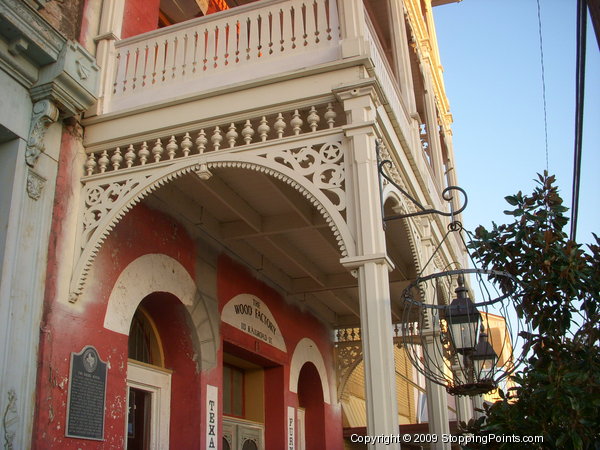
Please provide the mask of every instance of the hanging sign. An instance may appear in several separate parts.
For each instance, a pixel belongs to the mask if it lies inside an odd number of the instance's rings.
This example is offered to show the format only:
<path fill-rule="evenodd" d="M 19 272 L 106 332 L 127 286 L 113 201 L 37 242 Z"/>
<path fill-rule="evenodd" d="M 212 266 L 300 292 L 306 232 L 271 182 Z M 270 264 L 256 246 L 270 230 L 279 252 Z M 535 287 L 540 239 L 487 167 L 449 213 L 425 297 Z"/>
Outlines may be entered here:
<path fill-rule="evenodd" d="M 224 307 L 221 316 L 222 321 L 282 351 L 287 352 L 284 340 L 279 327 L 269 309 L 264 302 L 257 297 L 249 294 L 240 294 L 231 299 Z"/>
<path fill-rule="evenodd" d="M 78 353 L 71 353 L 70 375 L 67 408 L 67 417 L 66 436 L 94 440 L 104 440 L 104 419 L 107 363 L 101 360 L 97 351 L 93 346 L 86 346 Z"/>
<path fill-rule="evenodd" d="M 219 440 L 217 435 L 218 431 L 217 415 L 218 413 L 218 388 L 215 386 L 207 385 L 206 404 L 206 449 L 218 449 Z"/>

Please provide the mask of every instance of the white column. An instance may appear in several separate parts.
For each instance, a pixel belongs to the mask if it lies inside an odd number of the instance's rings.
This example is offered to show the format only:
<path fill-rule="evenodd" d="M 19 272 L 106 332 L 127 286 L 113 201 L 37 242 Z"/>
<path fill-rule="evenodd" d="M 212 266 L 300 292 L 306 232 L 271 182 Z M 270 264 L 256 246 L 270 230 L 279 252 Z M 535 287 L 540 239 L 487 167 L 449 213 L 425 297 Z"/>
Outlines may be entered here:
<path fill-rule="evenodd" d="M 470 397 L 466 396 L 457 396 L 456 398 L 457 412 L 458 420 L 463 422 L 468 423 L 471 418 L 473 418 L 473 410 L 471 402 Z"/>
<path fill-rule="evenodd" d="M 447 395 L 445 388 L 442 386 L 426 379 L 426 388 L 428 415 L 429 433 L 438 435 L 438 442 L 432 445 L 432 449 L 450 449 L 450 444 L 441 442 L 441 435 L 450 433 L 449 426 Z M 441 345 L 438 339 L 428 339 L 425 350 L 430 357 L 425 359 L 425 364 L 430 363 L 437 367 L 431 367 L 431 371 L 439 370 L 444 367 Z M 423 261 L 428 261 L 432 254 L 435 248 L 431 233 L 430 226 L 426 218 L 422 220 L 422 227 Z M 430 327 L 439 328 L 439 325 L 434 314 L 430 314 Z M 435 300 L 428 296 L 425 301 L 430 304 Z M 428 275 L 434 270 L 429 270 L 422 275 Z"/>
<path fill-rule="evenodd" d="M 476 418 L 483 416 L 483 412 L 476 410 L 483 410 L 483 396 L 481 395 L 477 395 L 470 398 L 472 399 L 473 413 L 473 417 Z"/>
<path fill-rule="evenodd" d="M 342 51 L 342 57 L 346 58 L 363 55 L 366 53 L 367 46 L 365 42 L 366 24 L 364 5 L 362 0 L 342 0 L 337 3 L 340 16 L 340 23 L 342 35 L 341 49 Z"/>
<path fill-rule="evenodd" d="M 447 394 L 444 387 L 431 381 L 426 378 L 426 390 L 428 415 L 429 433 L 438 435 L 438 442 L 433 444 L 430 448 L 437 449 L 450 449 L 450 443 L 441 443 L 443 434 L 450 434 L 449 424 L 447 398 Z M 427 354 L 434 358 L 434 364 L 438 367 L 443 367 L 443 362 L 441 361 L 440 342 L 427 342 Z M 436 370 L 434 367 L 432 370 Z"/>
<path fill-rule="evenodd" d="M 356 269 L 358 275 L 362 346 L 365 369 L 365 383 L 367 407 L 367 430 L 369 435 L 398 435 L 399 429 L 396 390 L 388 271 L 392 265 L 386 257 L 385 236 L 381 214 L 377 161 L 373 123 L 375 116 L 375 94 L 371 86 L 340 94 L 339 98 L 343 101 L 350 123 L 346 133 L 349 138 L 350 148 L 347 164 L 349 171 L 347 191 L 349 195 L 348 219 L 356 232 L 358 256 L 341 260 L 346 267 Z M 389 445 L 379 443 L 371 447 L 378 449 L 399 448 L 399 444 Z"/>
<path fill-rule="evenodd" d="M 424 65 L 425 102 L 427 130 L 430 148 L 430 154 L 432 161 L 435 178 L 438 188 L 442 189 L 445 187 L 444 178 L 444 165 L 442 161 L 442 153 L 437 113 L 438 109 L 436 104 L 432 81 L 428 66 Z"/>
<path fill-rule="evenodd" d="M 411 64 L 404 11 L 403 0 L 388 0 L 390 3 L 390 8 L 392 35 L 392 42 L 394 49 L 397 71 L 399 78 L 399 86 L 403 97 L 407 107 L 410 112 L 416 111 L 416 105 L 414 95 L 414 88 L 412 76 Z"/>
<path fill-rule="evenodd" d="M 116 53 L 115 46 L 115 42 L 120 40 L 124 12 L 125 0 L 105 0 L 102 5 L 101 15 L 98 33 L 92 40 L 97 43 L 96 54 L 95 54 L 98 65 L 101 67 L 99 97 L 96 103 L 86 113 L 87 117 L 107 112 L 113 88 L 115 66 L 116 62 L 115 57 Z"/>
<path fill-rule="evenodd" d="M 10 166 L 3 166 L 1 173 L 13 172 L 1 184 L 6 196 L 0 204 L 0 208 L 6 228 L 0 235 L 4 242 L 1 265 L 0 280 L 0 405 L 3 416 L 3 433 L 7 448 L 29 448 L 32 431 L 37 370 L 37 357 L 45 287 L 46 264 L 62 127 L 60 123 L 54 123 L 58 117 L 58 111 L 52 102 L 44 101 L 34 105 L 30 135 L 28 141 L 20 137 L 0 145 L 1 162 Z"/>

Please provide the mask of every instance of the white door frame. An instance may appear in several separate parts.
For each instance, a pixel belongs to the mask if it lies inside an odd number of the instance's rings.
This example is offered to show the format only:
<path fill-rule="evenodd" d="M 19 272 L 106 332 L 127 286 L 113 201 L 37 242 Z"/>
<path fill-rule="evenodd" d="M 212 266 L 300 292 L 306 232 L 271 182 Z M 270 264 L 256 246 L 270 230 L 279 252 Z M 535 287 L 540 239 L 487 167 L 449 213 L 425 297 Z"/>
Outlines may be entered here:
<path fill-rule="evenodd" d="M 306 430 L 305 423 L 306 425 L 305 418 L 305 408 L 298 407 L 296 411 L 297 415 L 297 450 L 306 450 Z"/>
<path fill-rule="evenodd" d="M 127 412 L 129 409 L 129 388 L 135 388 L 151 393 L 150 436 L 150 449 L 155 450 L 169 449 L 170 402 L 171 386 L 171 373 L 167 370 L 130 360 L 129 359 L 127 369 Z M 127 449 L 127 418 L 125 424 L 125 441 L 124 445 Z"/>

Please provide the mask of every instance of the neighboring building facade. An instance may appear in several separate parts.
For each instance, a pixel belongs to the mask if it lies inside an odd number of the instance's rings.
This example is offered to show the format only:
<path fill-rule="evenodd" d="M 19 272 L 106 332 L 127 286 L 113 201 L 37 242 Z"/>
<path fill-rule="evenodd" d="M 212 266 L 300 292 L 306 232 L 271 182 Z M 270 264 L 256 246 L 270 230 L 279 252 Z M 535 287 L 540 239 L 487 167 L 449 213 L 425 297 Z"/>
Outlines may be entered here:
<path fill-rule="evenodd" d="M 449 404 L 444 389 L 418 377 L 394 339 L 393 323 L 400 321 L 399 293 L 419 274 L 443 237 L 449 220 L 435 215 L 383 223 L 382 216 L 415 209 L 392 185 L 379 182 L 378 157 L 393 161 L 388 174 L 423 204 L 448 211 L 441 190 L 456 183 L 448 104 L 444 91 L 431 8 L 441 0 L 205 0 L 88 0 L 80 2 L 0 0 L 3 107 L 0 111 L 1 301 L 3 433 L 7 448 L 96 448 L 343 449 L 345 429 L 366 425 L 370 435 L 396 434 L 399 425 L 428 421 L 430 432 L 447 433 L 449 420 L 473 414 L 464 398 Z M 435 255 L 431 270 L 466 261 L 458 242 L 450 238 Z"/>

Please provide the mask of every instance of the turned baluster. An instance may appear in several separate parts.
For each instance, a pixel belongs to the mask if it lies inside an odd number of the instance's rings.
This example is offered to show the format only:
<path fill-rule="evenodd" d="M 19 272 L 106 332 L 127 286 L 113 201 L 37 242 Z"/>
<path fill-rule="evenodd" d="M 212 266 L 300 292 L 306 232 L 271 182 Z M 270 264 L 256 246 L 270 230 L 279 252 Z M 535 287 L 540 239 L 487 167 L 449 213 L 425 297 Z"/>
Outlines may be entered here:
<path fill-rule="evenodd" d="M 190 135 L 186 131 L 186 133 L 181 143 L 182 150 L 185 158 L 186 157 L 187 157 L 193 144 L 192 143 Z"/>
<path fill-rule="evenodd" d="M 293 131 L 295 135 L 299 135 L 301 131 L 301 127 L 303 124 L 303 122 L 297 109 L 294 112 L 293 117 L 290 122 L 291 126 L 293 127 Z"/>
<path fill-rule="evenodd" d="M 327 111 L 325 112 L 324 117 L 326 121 L 328 124 L 329 128 L 333 128 L 335 124 L 335 121 L 337 114 L 334 110 L 332 104 L 328 103 L 327 107 Z"/>
<path fill-rule="evenodd" d="M 101 155 L 101 156 L 98 161 L 98 164 L 100 173 L 104 173 L 109 163 L 109 159 L 106 150 L 104 150 Z"/>
<path fill-rule="evenodd" d="M 213 134 L 211 138 L 211 143 L 212 141 L 214 151 L 218 151 L 220 147 L 223 137 L 219 126 L 216 126 L 213 132 Z"/>
<path fill-rule="evenodd" d="M 239 135 L 238 134 L 235 125 L 232 122 L 226 135 L 226 137 L 229 143 L 229 147 L 232 148 L 234 147 L 237 139 Z"/>
<path fill-rule="evenodd" d="M 265 116 L 262 116 L 260 123 L 258 127 L 259 136 L 260 136 L 262 142 L 264 142 L 267 140 L 267 136 L 270 130 L 270 128 L 268 124 Z"/>
<path fill-rule="evenodd" d="M 87 159 L 85 165 L 87 177 L 93 174 L 94 168 L 95 168 L 97 164 L 95 160 L 95 155 L 92 153 L 90 153 Z"/>
<path fill-rule="evenodd" d="M 171 136 L 169 142 L 166 147 L 169 158 L 169 160 L 173 160 L 175 157 L 178 146 L 176 140 L 174 136 Z"/>
<path fill-rule="evenodd" d="M 242 130 L 242 135 L 246 145 L 250 144 L 255 133 L 254 129 L 252 127 L 250 120 L 246 120 L 244 127 Z"/>
<path fill-rule="evenodd" d="M 287 126 L 285 122 L 281 113 L 279 113 L 276 120 L 274 124 L 274 128 L 278 138 L 282 138 L 284 130 Z"/>
<path fill-rule="evenodd" d="M 133 145 L 130 144 L 126 153 L 125 156 L 126 167 L 128 168 L 132 167 L 134 161 L 136 156 L 135 153 Z"/>
<path fill-rule="evenodd" d="M 314 106 L 310 109 L 307 119 L 307 121 L 310 127 L 312 132 L 315 132 L 317 128 L 320 118 Z"/>
<path fill-rule="evenodd" d="M 201 129 L 195 142 L 198 149 L 198 154 L 203 154 L 206 148 L 207 142 L 208 144 L 208 139 L 206 138 L 206 134 L 204 130 L 205 129 Z"/>
<path fill-rule="evenodd" d="M 140 160 L 140 165 L 145 165 L 150 154 L 147 143 L 145 140 L 142 145 L 140 150 L 138 152 L 138 156 Z"/>
<path fill-rule="evenodd" d="M 153 153 L 155 162 L 159 162 L 162 156 L 163 151 L 164 153 L 164 148 L 163 148 L 161 139 L 157 139 L 155 143 L 155 145 L 152 150 L 152 155 Z"/>
<path fill-rule="evenodd" d="M 111 158 L 111 162 L 114 170 L 118 170 L 122 161 L 123 161 L 123 157 L 121 155 L 121 151 L 119 147 L 117 147 Z"/>

